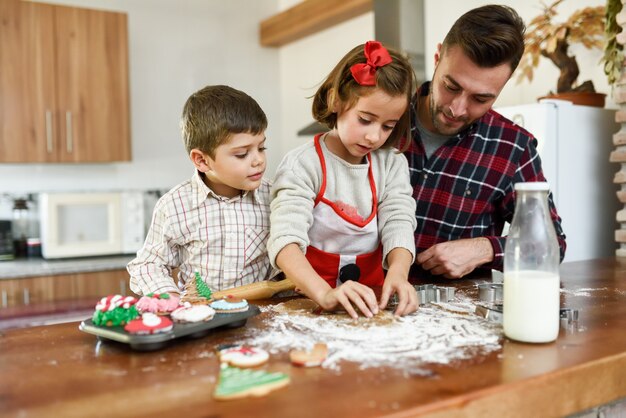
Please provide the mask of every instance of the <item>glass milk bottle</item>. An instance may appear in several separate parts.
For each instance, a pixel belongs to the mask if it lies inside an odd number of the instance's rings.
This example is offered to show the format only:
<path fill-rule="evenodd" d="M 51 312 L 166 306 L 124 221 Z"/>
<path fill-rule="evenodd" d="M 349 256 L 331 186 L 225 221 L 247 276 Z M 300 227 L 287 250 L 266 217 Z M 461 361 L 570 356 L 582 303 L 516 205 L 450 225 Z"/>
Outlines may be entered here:
<path fill-rule="evenodd" d="M 504 275 L 503 320 L 504 332 L 507 337 L 522 342 L 541 343 L 554 341 L 558 335 L 560 322 L 559 315 L 560 299 L 559 290 L 560 286 L 559 271 L 559 248 L 554 227 L 550 216 L 548 202 L 548 184 L 544 182 L 532 182 L 530 183 L 516 183 L 515 188 L 517 197 L 514 215 L 506 241 L 504 259 Z"/>

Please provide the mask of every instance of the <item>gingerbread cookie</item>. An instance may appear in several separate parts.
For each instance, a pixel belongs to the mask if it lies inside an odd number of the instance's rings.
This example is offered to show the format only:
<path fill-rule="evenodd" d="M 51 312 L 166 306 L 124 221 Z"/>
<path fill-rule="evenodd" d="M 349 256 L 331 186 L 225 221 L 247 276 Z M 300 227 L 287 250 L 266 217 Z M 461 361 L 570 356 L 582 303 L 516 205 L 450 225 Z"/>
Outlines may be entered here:
<path fill-rule="evenodd" d="M 153 313 L 144 313 L 141 318 L 130 321 L 124 328 L 124 330 L 132 334 L 144 335 L 147 334 L 152 334 L 170 331 L 173 327 L 172 321 L 168 318 L 163 316 L 159 316 Z"/>
<path fill-rule="evenodd" d="M 247 300 L 243 299 L 231 295 L 225 296 L 225 298 L 212 302 L 210 306 L 218 313 L 226 313 L 243 312 L 247 311 L 249 306 Z"/>
<path fill-rule="evenodd" d="M 194 278 L 186 283 L 184 287 L 184 291 L 183 295 L 181 299 L 181 303 L 187 302 L 193 304 L 208 304 L 212 299 L 212 291 L 204 281 L 198 272 L 195 272 Z"/>
<path fill-rule="evenodd" d="M 232 364 L 232 366 L 246 368 L 259 366 L 267 362 L 269 358 L 268 352 L 264 350 L 256 348 L 243 346 L 231 346 L 219 350 L 218 355 L 222 363 Z"/>
<path fill-rule="evenodd" d="M 169 314 L 180 306 L 180 297 L 176 295 L 171 295 L 168 293 L 149 293 L 138 300 L 136 306 L 139 312 L 145 313 L 146 312 L 158 314 Z"/>
<path fill-rule="evenodd" d="M 180 307 L 172 312 L 171 315 L 172 319 L 176 322 L 185 323 L 191 323 L 195 322 L 208 321 L 212 319 L 215 314 L 215 310 L 207 305 L 193 305 L 186 303 L 184 307 Z"/>
<path fill-rule="evenodd" d="M 213 395 L 216 400 L 224 400 L 237 399 L 249 396 L 264 396 L 270 392 L 285 386 L 290 382 L 289 376 L 282 373 L 275 373 L 258 370 L 241 369 L 222 364 L 220 371 L 220 375 L 219 380 Z"/>
<path fill-rule="evenodd" d="M 328 349 L 326 344 L 322 343 L 316 343 L 311 351 L 294 350 L 289 353 L 290 360 L 294 365 L 302 367 L 316 367 L 321 365 L 326 358 L 328 354 Z"/>
<path fill-rule="evenodd" d="M 92 319 L 93 325 L 110 327 L 123 325 L 136 318 L 139 314 L 135 305 L 137 301 L 136 298 L 129 296 L 125 297 L 120 295 L 111 295 L 102 298 L 97 304 Z"/>

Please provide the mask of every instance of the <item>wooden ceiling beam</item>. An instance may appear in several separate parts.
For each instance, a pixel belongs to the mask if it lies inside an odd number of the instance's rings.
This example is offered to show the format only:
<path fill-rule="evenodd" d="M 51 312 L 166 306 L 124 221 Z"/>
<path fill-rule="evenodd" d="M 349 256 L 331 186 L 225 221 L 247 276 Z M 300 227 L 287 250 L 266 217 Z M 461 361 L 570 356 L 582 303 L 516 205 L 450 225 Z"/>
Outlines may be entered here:
<path fill-rule="evenodd" d="M 263 20 L 260 24 L 260 45 L 270 47 L 278 47 L 289 43 L 318 32 L 355 17 L 373 10 L 373 0 L 306 0 L 280 13 Z"/>

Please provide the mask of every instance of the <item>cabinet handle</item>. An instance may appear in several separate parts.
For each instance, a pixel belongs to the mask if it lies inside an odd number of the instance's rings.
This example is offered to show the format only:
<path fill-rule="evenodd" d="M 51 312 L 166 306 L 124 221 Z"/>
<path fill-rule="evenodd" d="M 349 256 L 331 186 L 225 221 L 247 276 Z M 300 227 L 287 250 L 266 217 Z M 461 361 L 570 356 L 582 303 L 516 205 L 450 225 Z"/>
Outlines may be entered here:
<path fill-rule="evenodd" d="M 70 111 L 66 111 L 66 149 L 68 153 L 71 153 L 73 150 L 72 123 L 72 112 Z"/>
<path fill-rule="evenodd" d="M 120 280 L 119 285 L 120 283 L 120 293 L 122 296 L 126 296 L 126 281 L 124 280 Z"/>
<path fill-rule="evenodd" d="M 52 112 L 48 110 L 45 113 L 45 125 L 46 131 L 47 151 L 48 153 L 52 153 L 53 149 L 52 136 Z"/>
<path fill-rule="evenodd" d="M 5 308 L 8 306 L 8 297 L 7 292 L 6 290 L 2 290 L 2 296 L 1 294 L 2 302 L 2 307 Z"/>
<path fill-rule="evenodd" d="M 30 303 L 30 296 L 28 288 L 24 288 L 23 291 L 23 299 L 24 305 L 29 305 Z"/>

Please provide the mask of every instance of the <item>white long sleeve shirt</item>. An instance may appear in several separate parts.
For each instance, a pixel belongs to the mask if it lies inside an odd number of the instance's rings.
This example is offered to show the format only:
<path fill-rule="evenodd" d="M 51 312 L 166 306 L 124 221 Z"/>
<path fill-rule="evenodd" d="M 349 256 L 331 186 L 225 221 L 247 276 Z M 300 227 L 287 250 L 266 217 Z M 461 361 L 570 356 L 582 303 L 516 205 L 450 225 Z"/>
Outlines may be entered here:
<path fill-rule="evenodd" d="M 286 154 L 277 171 L 272 189 L 271 216 L 271 231 L 268 243 L 268 253 L 272 265 L 276 267 L 275 258 L 287 244 L 296 243 L 305 254 L 309 243 L 308 231 L 312 224 L 314 201 L 322 183 L 322 168 L 314 146 L 314 141 L 310 141 Z M 395 247 L 405 248 L 415 255 L 414 232 L 416 227 L 415 212 L 415 204 L 409 179 L 408 163 L 405 157 L 392 147 L 373 151 L 371 162 L 379 202 L 378 211 L 378 229 L 383 248 L 383 267 L 387 267 L 387 254 Z M 322 136 L 320 143 L 326 161 L 327 181 L 325 196 L 332 201 L 340 201 L 349 206 L 355 208 L 361 217 L 366 218 L 370 215 L 372 207 L 372 195 L 368 178 L 369 163 L 351 164 L 332 153 L 327 147 Z"/>

